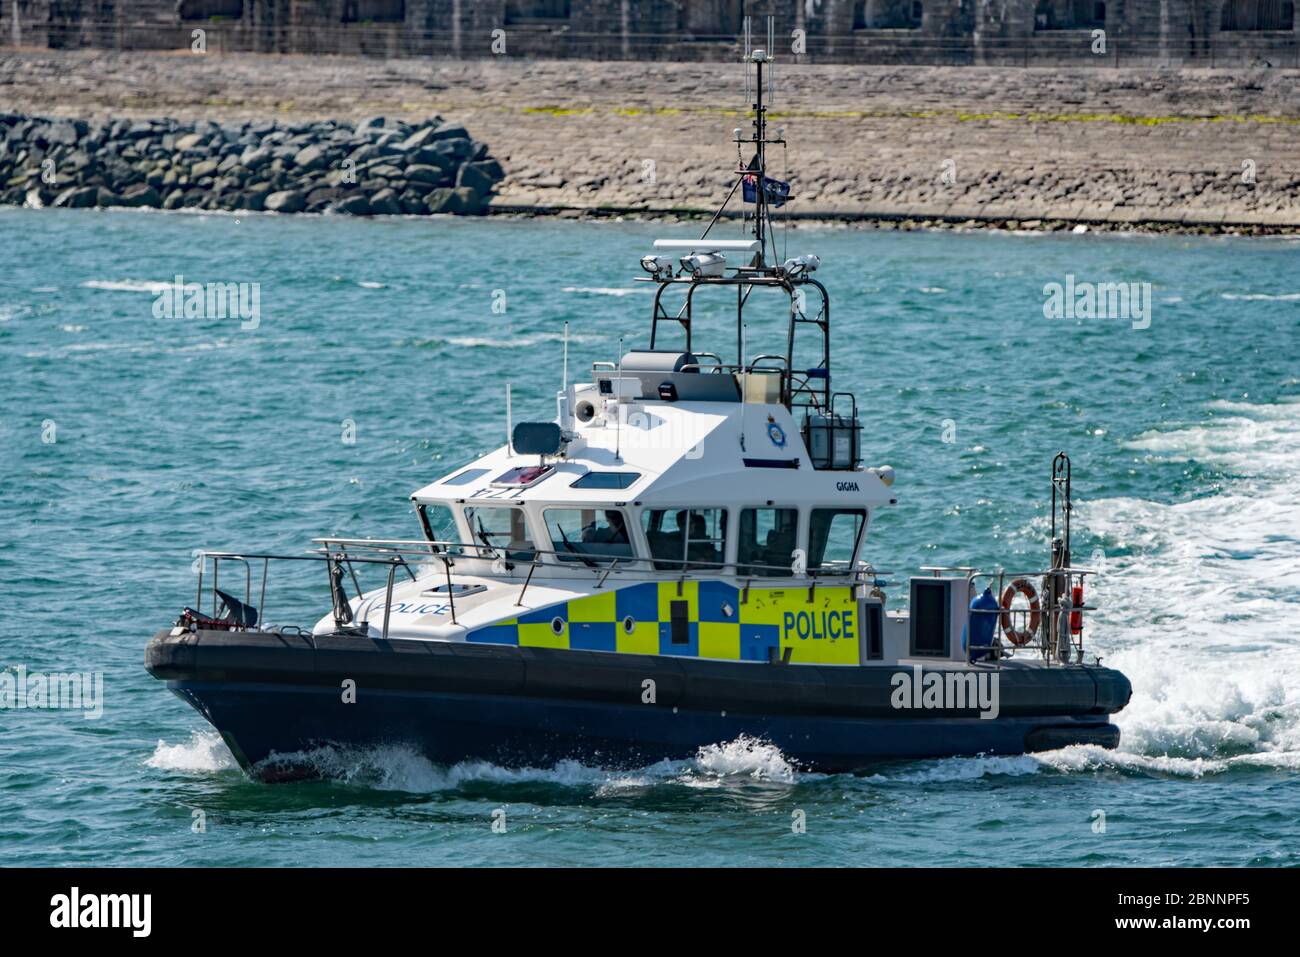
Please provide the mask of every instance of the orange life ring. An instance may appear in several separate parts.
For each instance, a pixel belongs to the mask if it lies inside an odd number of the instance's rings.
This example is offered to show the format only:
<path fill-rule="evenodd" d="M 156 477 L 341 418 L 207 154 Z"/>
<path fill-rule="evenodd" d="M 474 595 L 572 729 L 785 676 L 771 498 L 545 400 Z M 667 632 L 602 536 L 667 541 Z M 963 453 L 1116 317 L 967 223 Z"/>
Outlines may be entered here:
<path fill-rule="evenodd" d="M 1003 592 L 1000 603 L 1003 611 L 1000 617 L 1002 630 L 1009 641 L 1016 646 L 1026 645 L 1032 640 L 1038 631 L 1041 619 L 1041 605 L 1037 594 L 1032 584 L 1022 577 L 1010 583 Z M 1030 617 L 1028 627 L 1018 630 L 1013 627 L 1011 617 L 1012 603 L 1017 592 L 1025 597 L 1029 604 Z"/>

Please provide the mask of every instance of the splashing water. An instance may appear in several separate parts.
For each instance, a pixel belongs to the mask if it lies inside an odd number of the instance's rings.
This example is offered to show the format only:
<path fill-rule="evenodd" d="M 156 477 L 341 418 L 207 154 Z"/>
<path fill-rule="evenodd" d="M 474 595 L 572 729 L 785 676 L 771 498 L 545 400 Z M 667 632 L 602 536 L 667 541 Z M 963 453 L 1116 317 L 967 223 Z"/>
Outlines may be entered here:
<path fill-rule="evenodd" d="M 160 770 L 187 773 L 209 773 L 236 769 L 238 764 L 217 731 L 197 731 L 192 733 L 187 741 L 172 746 L 159 740 L 153 753 L 146 761 L 147 766 Z"/>
<path fill-rule="evenodd" d="M 1116 719 L 1123 732 L 1122 750 L 1130 754 L 1205 759 L 1204 770 L 1220 770 L 1233 760 L 1293 769 L 1300 758 L 1300 646 L 1294 641 L 1300 621 L 1300 495 L 1300 401 L 1272 404 L 1214 403 L 1210 421 L 1143 433 L 1127 445 L 1155 459 L 1200 463 L 1241 476 L 1215 495 L 1167 505 L 1128 497 L 1087 503 L 1079 512 L 1090 532 L 1125 552 L 1107 561 L 1095 589 L 1102 610 L 1097 616 L 1097 631 L 1111 634 L 1109 664 L 1127 673 L 1134 685 L 1133 701 Z"/>

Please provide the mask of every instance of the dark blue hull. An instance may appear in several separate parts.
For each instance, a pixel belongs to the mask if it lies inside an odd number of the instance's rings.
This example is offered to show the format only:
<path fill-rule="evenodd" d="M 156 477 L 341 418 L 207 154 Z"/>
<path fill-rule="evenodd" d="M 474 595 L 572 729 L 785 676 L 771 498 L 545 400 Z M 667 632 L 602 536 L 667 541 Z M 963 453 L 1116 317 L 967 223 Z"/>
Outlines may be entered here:
<path fill-rule="evenodd" d="M 360 694 L 355 704 L 343 704 L 338 689 L 260 684 L 169 682 L 169 687 L 196 707 L 221 733 L 243 768 L 253 775 L 268 778 L 298 777 L 314 773 L 308 753 L 321 746 L 363 747 L 405 745 L 439 765 L 479 759 L 507 766 L 548 767 L 564 758 L 610 768 L 640 767 L 665 759 L 689 759 L 703 746 L 730 741 L 744 735 L 774 743 L 792 764 L 807 770 L 848 771 L 889 759 L 986 754 L 1017 754 L 1082 742 L 1115 747 L 1120 730 L 1101 716 L 1061 716 L 977 718 L 859 718 L 742 714 L 526 698 L 383 690 Z"/>
<path fill-rule="evenodd" d="M 791 665 L 676 657 L 346 636 L 317 637 L 252 631 L 158 633 L 145 649 L 146 668 L 201 712 L 222 735 L 245 770 L 265 778 L 311 773 L 311 763 L 291 758 L 321 747 L 407 746 L 439 765 L 479 759 L 507 766 L 545 767 L 566 758 L 604 767 L 639 767 L 664 759 L 691 759 L 700 748 L 746 736 L 771 742 L 798 767 L 830 771 L 854 770 L 887 759 L 980 754 L 1017 754 L 1081 743 L 1115 747 L 1120 734 L 1108 717 L 1127 703 L 1131 691 L 1127 678 L 1110 668 L 1009 662 L 983 672 L 999 689 L 996 717 L 982 717 L 974 700 L 950 710 L 902 706 L 894 694 L 900 671 L 894 667 Z M 954 674 L 950 668 L 925 669 L 942 677 Z"/>

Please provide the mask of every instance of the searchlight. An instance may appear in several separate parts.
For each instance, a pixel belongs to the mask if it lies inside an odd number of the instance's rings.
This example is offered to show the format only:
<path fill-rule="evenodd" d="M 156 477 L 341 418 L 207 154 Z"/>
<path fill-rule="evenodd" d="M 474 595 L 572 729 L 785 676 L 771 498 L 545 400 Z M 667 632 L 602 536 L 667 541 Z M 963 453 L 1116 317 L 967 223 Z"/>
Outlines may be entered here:
<path fill-rule="evenodd" d="M 820 266 L 820 258 L 813 254 L 806 254 L 798 257 L 787 259 L 781 268 L 788 277 L 795 277 L 811 274 Z"/>
<path fill-rule="evenodd" d="M 673 259 L 668 256 L 649 254 L 641 258 L 640 263 L 642 268 L 657 280 L 671 279 L 674 267 Z"/>

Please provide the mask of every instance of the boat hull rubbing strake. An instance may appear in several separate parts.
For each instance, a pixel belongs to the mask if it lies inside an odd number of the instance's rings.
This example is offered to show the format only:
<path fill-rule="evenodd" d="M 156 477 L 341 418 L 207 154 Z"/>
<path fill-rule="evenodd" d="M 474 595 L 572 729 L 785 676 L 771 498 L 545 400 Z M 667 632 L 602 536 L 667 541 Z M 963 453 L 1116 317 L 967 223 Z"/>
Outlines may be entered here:
<path fill-rule="evenodd" d="M 359 637 L 317 638 L 254 632 L 201 631 L 176 635 L 161 631 L 146 647 L 146 668 L 213 723 L 246 771 L 263 779 L 312 775 L 312 753 L 321 747 L 407 746 L 439 765 L 479 759 L 507 766 L 545 766 L 568 758 L 607 767 L 636 767 L 664 759 L 690 759 L 700 747 L 745 735 L 769 741 L 802 768 L 828 771 L 855 770 L 882 760 L 978 754 L 1016 754 L 1084 743 L 1115 747 L 1120 734 L 1108 717 L 1127 703 L 1130 683 L 1116 671 L 1100 667 L 1005 663 L 998 668 L 997 715 L 984 718 L 975 699 L 964 709 L 898 708 L 899 668 L 792 665 Z M 356 684 L 353 702 L 341 690 L 348 679 Z"/>

